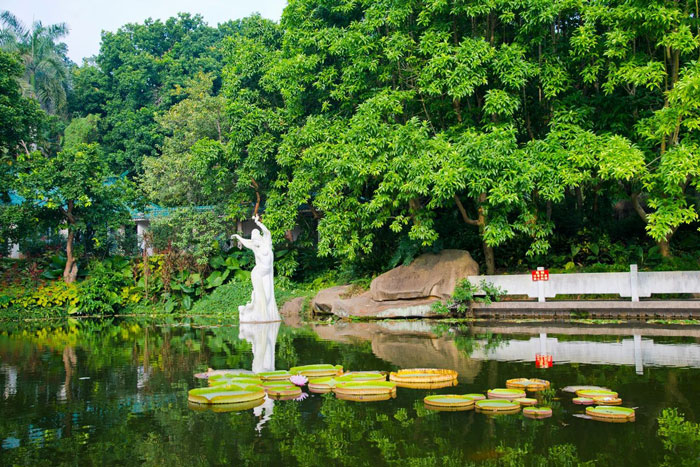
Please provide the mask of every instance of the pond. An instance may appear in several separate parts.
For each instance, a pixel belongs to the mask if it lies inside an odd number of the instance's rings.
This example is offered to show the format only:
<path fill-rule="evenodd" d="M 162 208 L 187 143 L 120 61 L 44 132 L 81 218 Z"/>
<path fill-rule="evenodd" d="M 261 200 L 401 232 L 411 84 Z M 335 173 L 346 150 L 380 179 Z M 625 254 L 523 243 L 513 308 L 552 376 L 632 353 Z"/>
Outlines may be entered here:
<path fill-rule="evenodd" d="M 700 329 L 692 327 L 619 326 L 481 323 L 465 326 L 405 321 L 276 327 L 262 340 L 216 319 L 68 321 L 0 325 L 0 465 L 112 464 L 207 465 L 460 465 L 498 462 L 511 465 L 594 461 L 599 465 L 652 465 L 662 463 L 666 454 L 658 433 L 658 417 L 664 408 L 675 407 L 693 422 L 700 416 Z M 458 386 L 435 390 L 399 388 L 395 399 L 366 403 L 338 400 L 331 394 L 312 394 L 303 401 L 267 401 L 257 408 L 234 412 L 195 411 L 187 405 L 187 390 L 204 385 L 193 374 L 211 368 L 252 368 L 265 345 L 274 344 L 274 364 L 278 370 L 309 363 L 340 363 L 346 370 L 392 370 L 415 367 L 442 367 L 459 371 Z M 494 417 L 473 411 L 441 412 L 427 410 L 422 401 L 427 394 L 483 393 L 519 376 L 549 379 L 555 391 L 552 418 L 531 421 L 520 414 Z M 626 407 L 638 407 L 634 423 L 610 424 L 576 417 L 584 411 L 560 388 L 580 384 L 606 386 L 620 393 Z M 535 369 L 534 354 L 543 351 L 554 355 L 553 368 Z"/>

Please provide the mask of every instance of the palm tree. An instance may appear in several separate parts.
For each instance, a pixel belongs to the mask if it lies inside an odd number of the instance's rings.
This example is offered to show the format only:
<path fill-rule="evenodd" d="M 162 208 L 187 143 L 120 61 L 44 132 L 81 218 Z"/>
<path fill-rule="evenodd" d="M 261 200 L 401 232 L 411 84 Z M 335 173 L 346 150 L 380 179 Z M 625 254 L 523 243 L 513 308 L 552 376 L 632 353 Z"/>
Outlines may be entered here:
<path fill-rule="evenodd" d="M 24 63 L 25 71 L 21 84 L 25 94 L 38 100 L 42 108 L 49 113 L 56 114 L 61 112 L 65 106 L 67 93 L 69 86 L 68 60 L 66 56 L 67 50 L 66 44 L 58 41 L 68 34 L 69 29 L 65 23 L 61 23 L 45 26 L 39 21 L 34 21 L 28 29 L 18 18 L 8 11 L 1 11 L 0 16 L 0 23 L 3 27 L 0 31 L 0 48 L 9 52 L 17 53 Z"/>

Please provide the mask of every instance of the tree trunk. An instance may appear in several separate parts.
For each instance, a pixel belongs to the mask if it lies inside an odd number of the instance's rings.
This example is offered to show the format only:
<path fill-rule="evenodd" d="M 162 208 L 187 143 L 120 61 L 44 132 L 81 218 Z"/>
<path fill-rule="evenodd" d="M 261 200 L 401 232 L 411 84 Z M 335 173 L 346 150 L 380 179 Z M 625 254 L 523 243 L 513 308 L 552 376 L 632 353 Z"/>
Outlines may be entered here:
<path fill-rule="evenodd" d="M 486 221 L 482 204 L 486 201 L 487 197 L 486 193 L 481 193 L 478 199 L 479 206 L 478 209 L 478 219 L 470 219 L 458 195 L 456 193 L 454 196 L 455 201 L 459 211 L 465 223 L 479 227 L 480 237 L 483 238 Z M 495 256 L 493 247 L 486 244 L 486 242 L 482 240 L 483 249 L 487 271 L 487 274 L 491 275 L 495 273 Z"/>
<path fill-rule="evenodd" d="M 674 233 L 676 229 L 673 229 L 663 240 L 657 241 L 657 245 L 661 254 L 665 258 L 671 258 L 670 240 Z M 640 193 L 633 193 L 630 198 L 632 203 L 633 207 L 645 224 L 648 223 L 648 218 L 647 214 L 644 209 L 639 198 Z"/>
<path fill-rule="evenodd" d="M 669 239 L 670 240 L 671 235 L 668 235 L 665 239 L 657 242 L 657 247 L 658 245 L 661 255 L 665 258 L 670 258 L 671 256 L 670 245 Z"/>
<path fill-rule="evenodd" d="M 483 243 L 483 249 L 487 272 L 486 270 L 487 275 L 491 275 L 495 274 L 495 256 L 493 247 L 487 245 L 485 241 Z"/>
<path fill-rule="evenodd" d="M 66 251 L 66 255 L 67 259 L 63 274 L 64 281 L 67 283 L 72 283 L 76 280 L 78 272 L 78 266 L 74 256 L 73 251 L 74 231 L 69 229 L 67 240 Z"/>

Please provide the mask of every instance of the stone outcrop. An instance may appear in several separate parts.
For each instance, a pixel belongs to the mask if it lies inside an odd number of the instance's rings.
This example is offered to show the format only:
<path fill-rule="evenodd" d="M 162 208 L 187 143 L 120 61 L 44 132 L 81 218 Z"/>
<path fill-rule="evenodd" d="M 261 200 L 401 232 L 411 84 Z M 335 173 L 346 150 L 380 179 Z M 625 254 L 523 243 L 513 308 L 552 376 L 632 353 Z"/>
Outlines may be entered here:
<path fill-rule="evenodd" d="M 314 298 L 311 303 L 311 308 L 315 314 L 332 314 L 332 310 L 334 302 L 340 299 L 342 295 L 346 293 L 350 288 L 352 286 L 346 285 L 337 286 L 321 290 Z"/>
<path fill-rule="evenodd" d="M 279 312 L 284 323 L 286 325 L 294 327 L 301 325 L 302 319 L 301 314 L 305 299 L 305 297 L 296 297 L 284 303 Z"/>
<path fill-rule="evenodd" d="M 320 291 L 312 302 L 312 308 L 315 314 L 332 314 L 344 318 L 355 317 L 373 319 L 418 317 L 422 318 L 437 317 L 431 307 L 434 302 L 450 297 L 459 281 L 471 275 L 478 275 L 478 265 L 465 250 L 444 250 L 440 253 L 422 255 L 409 265 L 400 266 L 377 277 L 371 283 L 370 290 L 360 295 L 349 297 L 344 296 L 351 290 L 351 286 L 338 286 Z"/>
<path fill-rule="evenodd" d="M 468 276 L 478 275 L 478 265 L 467 251 L 461 250 L 444 250 L 436 254 L 425 254 L 418 257 L 410 265 L 402 265 L 383 274 L 372 281 L 370 289 L 373 300 L 378 301 L 405 300 L 432 297 L 445 299 L 451 296 L 458 282 Z"/>

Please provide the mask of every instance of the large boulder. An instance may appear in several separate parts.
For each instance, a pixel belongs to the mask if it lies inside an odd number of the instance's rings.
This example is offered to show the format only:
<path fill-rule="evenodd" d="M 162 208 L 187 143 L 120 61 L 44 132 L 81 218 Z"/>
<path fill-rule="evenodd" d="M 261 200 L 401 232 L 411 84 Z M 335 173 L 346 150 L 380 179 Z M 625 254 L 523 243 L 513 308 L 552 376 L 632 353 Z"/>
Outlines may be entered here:
<path fill-rule="evenodd" d="M 378 277 L 372 281 L 369 291 L 352 297 L 348 296 L 352 290 L 351 286 L 338 286 L 320 291 L 312 301 L 312 308 L 315 314 L 333 314 L 342 318 L 354 317 L 372 319 L 421 317 L 427 318 L 440 316 L 432 310 L 432 304 L 451 296 L 457 283 L 468 276 L 478 274 L 478 264 L 473 260 L 468 252 L 460 250 L 444 250 L 437 254 L 426 254 L 419 257 L 410 265 L 398 267 Z"/>
<path fill-rule="evenodd" d="M 332 314 L 333 305 L 335 301 L 340 299 L 341 296 L 345 294 L 350 290 L 351 286 L 347 285 L 342 285 L 320 290 L 311 303 L 311 308 L 315 314 Z"/>
<path fill-rule="evenodd" d="M 415 299 L 432 297 L 442 299 L 450 298 L 458 282 L 468 276 L 478 275 L 478 265 L 467 251 L 461 250 L 444 250 L 436 254 L 425 254 L 418 257 L 409 265 L 402 265 L 379 276 L 372 281 L 370 291 L 374 301 L 389 301 Z"/>

